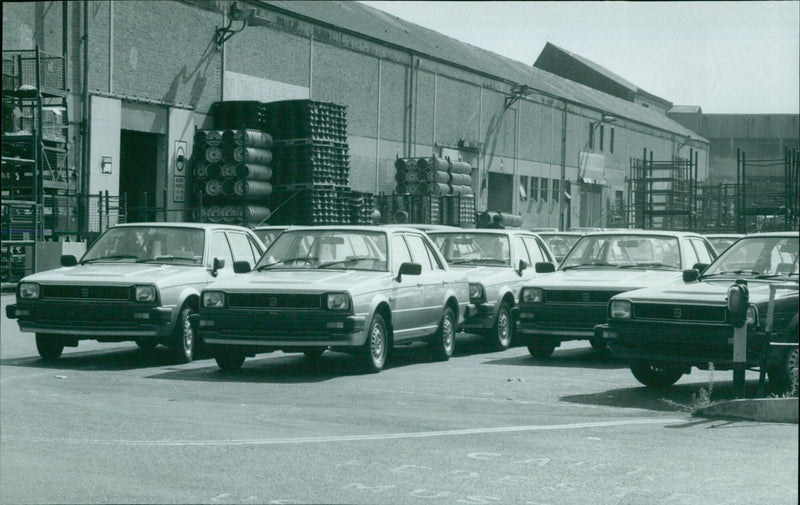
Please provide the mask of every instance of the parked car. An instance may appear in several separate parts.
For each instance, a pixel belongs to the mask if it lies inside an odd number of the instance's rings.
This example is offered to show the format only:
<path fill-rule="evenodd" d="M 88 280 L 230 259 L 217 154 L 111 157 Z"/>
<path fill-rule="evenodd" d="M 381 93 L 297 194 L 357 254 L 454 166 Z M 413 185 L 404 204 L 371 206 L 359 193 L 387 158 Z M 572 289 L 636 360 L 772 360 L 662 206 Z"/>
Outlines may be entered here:
<path fill-rule="evenodd" d="M 521 286 L 526 282 L 540 275 L 535 272 L 534 265 L 541 262 L 554 262 L 553 255 L 543 241 L 534 233 L 516 229 L 495 230 L 491 229 L 462 230 L 427 232 L 430 237 L 442 253 L 452 268 L 466 272 L 470 285 L 470 304 L 463 327 L 464 332 L 485 335 L 495 350 L 505 350 L 509 348 L 514 334 L 514 324 L 510 313 L 518 298 Z"/>
<path fill-rule="evenodd" d="M 253 228 L 253 231 L 267 248 L 275 238 L 289 227 L 289 225 L 266 225 L 264 226 L 258 226 Z"/>
<path fill-rule="evenodd" d="M 606 303 L 614 295 L 642 287 L 664 285 L 681 280 L 682 270 L 694 267 L 702 269 L 716 257 L 716 252 L 704 237 L 694 233 L 663 231 L 630 231 L 594 232 L 581 237 L 553 275 L 538 278 L 529 282 L 522 288 L 518 305 L 519 333 L 534 358 L 548 358 L 563 341 L 588 339 L 593 347 L 603 349 L 606 345 L 602 338 L 595 338 L 593 326 L 606 322 Z M 537 270 L 543 271 L 544 265 L 537 265 Z"/>
<path fill-rule="evenodd" d="M 706 234 L 705 236 L 719 254 L 726 250 L 730 245 L 743 236 L 743 234 Z"/>
<path fill-rule="evenodd" d="M 559 231 L 536 232 L 546 244 L 555 257 L 555 263 L 560 264 L 564 259 L 574 244 L 585 234 L 584 232 L 570 231 L 561 232 Z"/>
<path fill-rule="evenodd" d="M 31 275 L 19 280 L 16 291 L 16 304 L 8 305 L 6 311 L 8 318 L 17 320 L 21 331 L 35 333 L 38 352 L 43 359 L 51 360 L 59 358 L 65 346 L 76 347 L 79 341 L 89 339 L 104 342 L 135 341 L 141 348 L 150 349 L 160 344 L 168 345 L 177 362 L 185 363 L 192 360 L 197 342 L 187 317 L 198 310 L 200 289 L 212 281 L 234 275 L 233 262 L 238 261 L 254 265 L 264 250 L 263 244 L 248 228 L 229 225 L 181 223 L 135 223 L 118 225 L 107 229 L 88 249 L 79 261 L 73 256 L 62 256 L 60 268 Z"/>
<path fill-rule="evenodd" d="M 613 296 L 608 305 L 608 323 L 595 329 L 610 346 L 612 355 L 630 360 L 630 367 L 634 377 L 646 386 L 659 387 L 672 385 L 695 366 L 706 370 L 711 362 L 717 370 L 729 370 L 733 364 L 733 341 L 735 316 L 728 307 L 733 295 L 728 292 L 734 283 L 745 281 L 748 293 L 746 315 L 747 339 L 746 366 L 759 366 L 764 345 L 770 288 L 779 285 L 783 288 L 775 291 L 774 317 L 771 340 L 789 345 L 771 346 L 767 362 L 769 381 L 783 388 L 789 385 L 793 369 L 798 368 L 798 252 L 800 235 L 796 231 L 747 235 L 737 241 L 721 255 L 701 274 L 691 271 L 684 273 L 684 282 L 670 286 L 641 289 Z"/>
<path fill-rule="evenodd" d="M 469 303 L 469 287 L 465 273 L 452 270 L 424 232 L 412 228 L 377 226 L 313 226 L 284 231 L 269 247 L 253 271 L 232 279 L 220 280 L 202 291 L 200 314 L 193 318 L 199 335 L 212 347 L 218 365 L 224 370 L 235 370 L 242 366 L 246 356 L 272 351 L 301 352 L 310 357 L 318 357 L 327 349 L 352 353 L 370 373 L 382 370 L 391 346 L 416 341 L 427 341 L 435 360 L 448 360 L 455 346 L 455 335 Z M 236 271 L 247 272 L 248 264 L 235 263 Z"/>

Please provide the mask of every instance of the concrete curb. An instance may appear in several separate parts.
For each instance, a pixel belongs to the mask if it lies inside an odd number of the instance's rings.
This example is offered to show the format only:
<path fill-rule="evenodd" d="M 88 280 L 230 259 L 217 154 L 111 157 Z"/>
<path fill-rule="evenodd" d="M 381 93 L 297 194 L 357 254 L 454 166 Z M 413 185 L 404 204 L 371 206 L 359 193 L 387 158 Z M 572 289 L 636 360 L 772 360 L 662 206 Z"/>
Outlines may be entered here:
<path fill-rule="evenodd" d="M 773 422 L 798 424 L 798 398 L 765 398 L 761 399 L 739 399 L 718 403 L 697 411 L 693 415 L 701 417 L 719 417 L 738 418 L 763 422 Z"/>

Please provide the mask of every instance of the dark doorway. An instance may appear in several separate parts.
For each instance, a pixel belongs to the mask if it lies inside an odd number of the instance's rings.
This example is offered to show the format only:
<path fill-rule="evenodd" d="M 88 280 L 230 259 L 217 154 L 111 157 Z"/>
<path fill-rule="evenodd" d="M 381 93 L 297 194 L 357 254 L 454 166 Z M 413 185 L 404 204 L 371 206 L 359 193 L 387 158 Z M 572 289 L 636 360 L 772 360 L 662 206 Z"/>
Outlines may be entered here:
<path fill-rule="evenodd" d="M 513 175 L 489 172 L 488 176 L 488 187 L 487 210 L 498 212 L 513 212 Z"/>
<path fill-rule="evenodd" d="M 121 130 L 120 145 L 120 182 L 119 190 L 121 199 L 126 197 L 127 209 L 127 222 L 134 222 L 150 221 L 154 219 L 156 214 L 154 210 L 156 199 L 156 171 L 159 135 L 150 133 L 128 130 Z"/>

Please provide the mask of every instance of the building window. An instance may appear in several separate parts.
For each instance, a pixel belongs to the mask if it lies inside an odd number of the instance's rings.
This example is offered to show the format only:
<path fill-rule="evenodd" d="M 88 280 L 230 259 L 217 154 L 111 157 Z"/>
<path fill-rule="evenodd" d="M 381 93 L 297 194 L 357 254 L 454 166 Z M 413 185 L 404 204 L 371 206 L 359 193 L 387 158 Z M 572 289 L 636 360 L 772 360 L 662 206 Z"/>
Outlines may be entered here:
<path fill-rule="evenodd" d="M 594 149 L 594 138 L 593 140 L 594 134 L 594 122 L 590 122 L 589 125 L 589 132 L 588 143 L 589 149 Z"/>
<path fill-rule="evenodd" d="M 553 179 L 552 182 L 552 198 L 554 202 L 559 202 L 560 196 L 560 189 L 559 191 L 560 181 L 557 179 Z"/>
<path fill-rule="evenodd" d="M 520 194 L 520 201 L 527 201 L 528 197 L 528 182 L 529 176 L 520 176 L 519 190 Z"/>
<path fill-rule="evenodd" d="M 570 181 L 566 180 L 564 182 L 564 190 L 565 198 L 570 199 L 571 199 L 571 185 Z"/>
<path fill-rule="evenodd" d="M 541 183 L 540 188 L 541 189 L 540 194 L 540 196 L 543 201 L 547 201 L 548 199 L 548 179 L 546 178 L 542 178 L 540 179 Z"/>
<path fill-rule="evenodd" d="M 614 138 L 615 130 L 612 126 L 612 128 L 610 128 L 610 144 L 609 149 L 610 147 L 610 152 L 613 153 L 614 151 Z"/>
<path fill-rule="evenodd" d="M 600 141 L 599 150 L 602 151 L 604 150 L 604 126 L 602 125 L 601 124 L 599 129 L 600 131 Z"/>
<path fill-rule="evenodd" d="M 532 200 L 536 201 L 537 199 L 538 201 L 539 183 L 539 178 L 537 177 L 531 177 L 530 190 L 529 194 Z"/>

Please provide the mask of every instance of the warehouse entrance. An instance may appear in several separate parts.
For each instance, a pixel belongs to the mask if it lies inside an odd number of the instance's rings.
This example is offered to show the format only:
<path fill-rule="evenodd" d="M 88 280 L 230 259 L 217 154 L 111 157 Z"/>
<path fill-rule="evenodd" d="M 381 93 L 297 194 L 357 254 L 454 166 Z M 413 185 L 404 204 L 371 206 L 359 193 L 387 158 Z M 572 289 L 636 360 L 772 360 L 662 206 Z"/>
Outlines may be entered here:
<path fill-rule="evenodd" d="M 120 198 L 125 198 L 127 205 L 127 222 L 136 222 L 152 220 L 156 218 L 152 211 L 148 213 L 148 208 L 156 208 L 156 179 L 159 141 L 162 135 L 151 133 L 129 130 L 121 130 L 120 139 L 120 168 L 119 191 Z"/>

